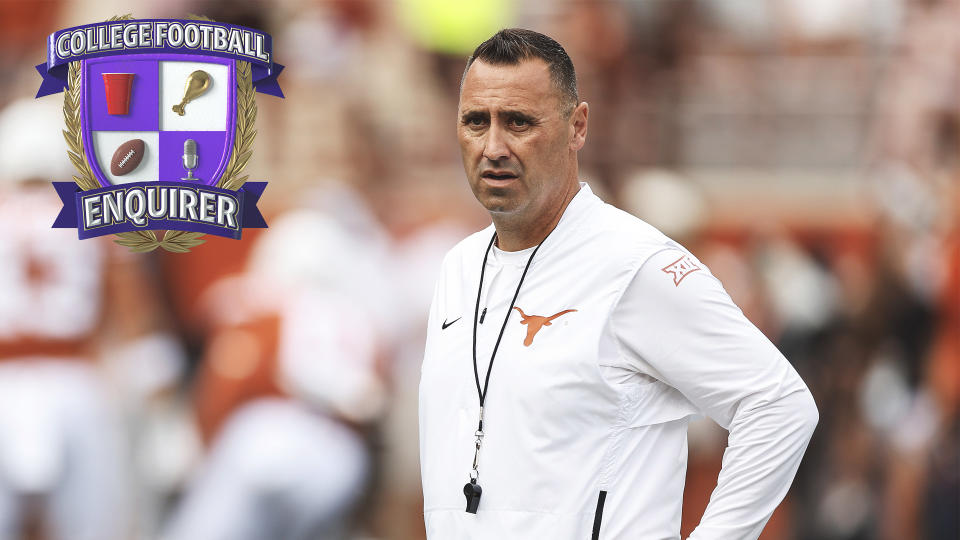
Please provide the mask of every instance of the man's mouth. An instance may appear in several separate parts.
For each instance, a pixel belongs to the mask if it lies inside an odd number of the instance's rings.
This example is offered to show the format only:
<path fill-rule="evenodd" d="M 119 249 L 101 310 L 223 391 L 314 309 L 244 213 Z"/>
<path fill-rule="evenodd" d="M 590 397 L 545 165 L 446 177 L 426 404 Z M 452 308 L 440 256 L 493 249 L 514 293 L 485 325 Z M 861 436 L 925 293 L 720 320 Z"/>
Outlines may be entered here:
<path fill-rule="evenodd" d="M 517 175 L 511 172 L 503 171 L 488 171 L 482 173 L 481 176 L 482 178 L 496 180 L 509 180 L 516 179 Z"/>

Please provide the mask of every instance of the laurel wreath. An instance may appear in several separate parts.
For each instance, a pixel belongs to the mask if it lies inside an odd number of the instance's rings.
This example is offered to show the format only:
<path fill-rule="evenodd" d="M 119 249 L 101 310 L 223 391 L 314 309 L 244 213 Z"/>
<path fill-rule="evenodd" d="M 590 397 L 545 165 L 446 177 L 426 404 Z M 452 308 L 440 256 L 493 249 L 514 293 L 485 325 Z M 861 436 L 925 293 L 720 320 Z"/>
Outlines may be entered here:
<path fill-rule="evenodd" d="M 252 153 L 252 145 L 257 132 L 254 128 L 257 113 L 250 62 L 237 61 L 235 65 L 237 99 L 235 140 L 231 157 L 217 187 L 237 191 L 248 178 L 248 174 L 240 177 Z M 85 191 L 101 187 L 95 179 L 83 146 L 80 115 L 80 82 L 81 76 L 80 61 L 70 62 L 68 70 L 69 88 L 64 93 L 64 115 L 66 128 L 63 132 L 68 148 L 68 156 L 79 174 L 72 178 L 81 190 Z M 192 248 L 205 242 L 203 233 L 170 230 L 164 231 L 144 231 L 117 233 L 115 243 L 129 248 L 133 252 L 148 252 L 161 248 L 172 253 L 187 253 Z M 111 17 L 108 21 L 127 20 L 133 19 L 131 14 Z M 192 15 L 187 18 L 213 21 L 205 17 Z"/>

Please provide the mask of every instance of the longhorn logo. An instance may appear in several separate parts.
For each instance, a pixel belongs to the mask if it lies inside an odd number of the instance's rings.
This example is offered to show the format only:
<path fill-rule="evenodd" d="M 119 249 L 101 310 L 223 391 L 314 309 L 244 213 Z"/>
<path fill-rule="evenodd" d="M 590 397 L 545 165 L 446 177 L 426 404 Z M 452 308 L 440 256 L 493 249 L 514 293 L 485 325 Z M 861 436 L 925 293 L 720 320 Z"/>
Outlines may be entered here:
<path fill-rule="evenodd" d="M 551 325 L 553 320 L 567 313 L 578 311 L 574 309 L 565 310 L 548 317 L 544 316 L 531 315 L 527 315 L 518 307 L 514 307 L 521 315 L 521 324 L 528 326 L 526 337 L 523 344 L 528 347 L 532 344 L 535 335 L 539 332 L 542 327 Z"/>

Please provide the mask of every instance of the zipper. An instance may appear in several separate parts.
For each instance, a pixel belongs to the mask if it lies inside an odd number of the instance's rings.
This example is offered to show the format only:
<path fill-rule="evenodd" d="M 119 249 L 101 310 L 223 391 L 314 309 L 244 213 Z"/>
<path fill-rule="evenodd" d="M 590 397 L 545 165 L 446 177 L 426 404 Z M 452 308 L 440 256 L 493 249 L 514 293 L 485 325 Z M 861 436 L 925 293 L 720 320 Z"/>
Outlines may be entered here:
<path fill-rule="evenodd" d="M 599 540 L 599 535 L 601 527 L 603 509 L 607 492 L 603 490 L 600 490 L 594 520 L 592 536 L 592 540 Z"/>

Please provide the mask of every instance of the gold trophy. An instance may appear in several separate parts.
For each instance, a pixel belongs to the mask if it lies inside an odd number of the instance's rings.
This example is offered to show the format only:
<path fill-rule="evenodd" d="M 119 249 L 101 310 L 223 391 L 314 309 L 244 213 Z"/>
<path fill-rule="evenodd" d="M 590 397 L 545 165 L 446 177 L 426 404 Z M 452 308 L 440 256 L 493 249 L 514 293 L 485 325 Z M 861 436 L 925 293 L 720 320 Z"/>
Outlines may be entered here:
<path fill-rule="evenodd" d="M 185 105 L 206 92 L 210 85 L 210 78 L 209 74 L 202 70 L 196 70 L 189 75 L 187 79 L 182 100 L 179 104 L 173 106 L 172 110 L 181 116 L 185 116 Z"/>

